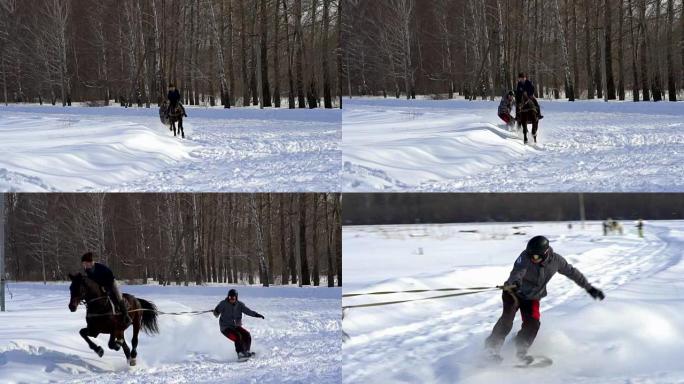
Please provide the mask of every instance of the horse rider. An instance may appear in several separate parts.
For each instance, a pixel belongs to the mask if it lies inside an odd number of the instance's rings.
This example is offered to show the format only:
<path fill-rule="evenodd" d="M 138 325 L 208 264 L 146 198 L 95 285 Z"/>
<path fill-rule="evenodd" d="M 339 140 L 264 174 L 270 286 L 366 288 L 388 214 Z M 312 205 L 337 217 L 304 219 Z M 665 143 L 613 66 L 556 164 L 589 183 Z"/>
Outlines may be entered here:
<path fill-rule="evenodd" d="M 94 262 L 94 254 L 91 252 L 86 252 L 81 259 L 82 266 L 87 276 L 105 290 L 112 303 L 118 308 L 122 315 L 122 319 L 125 326 L 128 326 L 132 321 L 125 302 L 120 291 L 113 273 L 108 267 L 103 264 Z"/>
<path fill-rule="evenodd" d="M 538 114 L 538 119 L 542 119 L 541 110 L 538 101 L 535 96 L 535 89 L 534 85 L 531 80 L 528 79 L 525 73 L 522 72 L 518 74 L 518 82 L 516 88 L 515 94 L 516 106 L 520 106 L 523 102 L 523 95 L 526 94 L 532 100 L 536 107 Z M 516 108 L 516 116 L 518 111 Z"/>
<path fill-rule="evenodd" d="M 169 115 L 170 111 L 177 106 L 180 106 L 184 117 L 187 117 L 187 115 L 184 108 L 180 102 L 181 98 L 180 92 L 178 91 L 173 83 L 169 83 L 168 90 L 167 98 L 169 102 L 169 105 L 165 114 Z"/>

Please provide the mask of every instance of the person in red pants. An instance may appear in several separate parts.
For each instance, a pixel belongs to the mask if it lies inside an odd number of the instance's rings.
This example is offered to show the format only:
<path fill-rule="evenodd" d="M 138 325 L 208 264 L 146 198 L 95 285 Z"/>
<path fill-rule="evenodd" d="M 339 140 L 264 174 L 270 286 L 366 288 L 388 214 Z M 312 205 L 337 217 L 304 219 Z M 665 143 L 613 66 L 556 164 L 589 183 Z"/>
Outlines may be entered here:
<path fill-rule="evenodd" d="M 502 360 L 499 354 L 500 349 L 506 337 L 511 332 L 516 312 L 520 310 L 522 321 L 522 326 L 515 338 L 517 357 L 524 362 L 531 363 L 533 359 L 527 353 L 536 336 L 540 326 L 540 300 L 547 295 L 546 286 L 556 272 L 566 276 L 588 292 L 594 299 L 603 300 L 605 296 L 602 291 L 592 286 L 581 272 L 576 269 L 550 247 L 548 238 L 542 236 L 536 236 L 529 240 L 526 248 L 520 255 L 516 261 L 508 279 L 504 285 L 502 294 L 503 310 L 490 335 L 485 342 L 485 346 L 492 360 L 498 362 Z"/>
<path fill-rule="evenodd" d="M 238 300 L 238 292 L 234 289 L 230 289 L 226 298 L 219 303 L 215 308 L 213 312 L 214 316 L 219 318 L 220 330 L 222 334 L 235 343 L 235 349 L 239 359 L 247 359 L 255 354 L 250 351 L 251 345 L 251 335 L 246 329 L 242 327 L 242 314 L 263 319 L 264 316 L 250 309 L 242 302 Z"/>
<path fill-rule="evenodd" d="M 512 107 L 514 99 L 514 94 L 512 90 L 502 96 L 502 99 L 498 108 L 498 115 L 507 125 L 512 126 L 514 123 L 514 119 L 511 115 Z"/>

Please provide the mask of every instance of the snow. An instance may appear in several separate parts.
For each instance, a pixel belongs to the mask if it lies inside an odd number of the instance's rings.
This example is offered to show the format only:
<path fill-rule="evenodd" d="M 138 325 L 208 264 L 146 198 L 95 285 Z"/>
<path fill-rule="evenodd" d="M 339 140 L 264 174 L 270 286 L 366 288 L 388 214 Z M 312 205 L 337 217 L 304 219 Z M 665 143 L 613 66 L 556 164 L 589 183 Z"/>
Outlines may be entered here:
<path fill-rule="evenodd" d="M 633 223 L 625 223 L 625 235 L 602 236 L 601 223 L 591 221 L 583 230 L 577 222 L 570 231 L 564 223 L 493 223 L 343 227 L 345 293 L 454 287 L 495 286 L 505 281 L 516 258 L 531 236 L 541 234 L 549 235 L 553 248 L 586 275 L 590 282 L 605 291 L 606 300 L 598 302 L 564 276 L 556 274 L 548 286 L 548 296 L 541 301 L 541 329 L 529 353 L 549 356 L 555 363 L 544 369 L 516 369 L 512 338 L 520 327 L 519 315 L 501 353 L 505 360 L 502 366 L 483 367 L 480 363 L 484 342 L 501 312 L 501 295 L 496 291 L 457 297 L 365 308 L 346 309 L 342 327 L 349 337 L 343 346 L 343 382 L 517 383 L 522 382 L 567 383 L 684 383 L 684 367 L 680 364 L 684 351 L 684 267 L 684 221 L 653 221 L 647 222 L 643 239 L 638 237 Z M 367 303 L 435 296 L 445 293 L 428 293 L 349 297 L 342 300 L 345 306 Z"/>
<path fill-rule="evenodd" d="M 390 191 L 561 192 L 577 191 L 622 192 L 683 191 L 684 184 L 684 104 L 671 102 L 651 103 L 584 101 L 576 102 L 541 100 L 543 118 L 540 122 L 538 145 L 523 145 L 521 132 L 510 132 L 497 115 L 498 101 L 432 100 L 413 100 L 370 98 L 347 99 L 343 116 L 343 160 L 342 189 L 349 192 L 376 191 Z"/>
<path fill-rule="evenodd" d="M 140 333 L 137 367 L 128 367 L 122 351 L 115 352 L 107 348 L 108 335 L 101 335 L 94 341 L 105 349 L 102 359 L 90 350 L 78 332 L 85 324 L 85 310 L 81 305 L 75 314 L 68 310 L 69 293 L 68 284 L 10 283 L 6 313 L 0 312 L 0 383 L 34 383 L 57 382 L 86 383 L 246 383 L 341 383 L 341 339 L 340 288 L 254 287 L 237 287 L 242 302 L 265 316 L 265 320 L 244 316 L 242 325 L 252 333 L 252 349 L 258 356 L 247 362 L 238 362 L 233 343 L 220 334 L 217 320 L 211 314 L 174 316 L 159 315 L 160 334 L 152 336 Z M 153 302 L 164 312 L 210 310 L 225 297 L 228 287 L 124 286 L 121 290 Z M 129 346 L 132 333 L 130 328 L 125 334 Z"/>
<path fill-rule="evenodd" d="M 61 107 L 30 105 L 0 106 L 3 118 L 0 122 L 0 191 L 204 191 L 258 191 L 281 192 L 339 190 L 339 177 L 341 166 L 341 110 L 305 110 L 238 108 L 228 110 L 221 108 L 186 107 L 189 117 L 184 122 L 186 139 L 174 138 L 171 132 L 160 123 L 157 108 L 87 107 L 83 106 Z"/>

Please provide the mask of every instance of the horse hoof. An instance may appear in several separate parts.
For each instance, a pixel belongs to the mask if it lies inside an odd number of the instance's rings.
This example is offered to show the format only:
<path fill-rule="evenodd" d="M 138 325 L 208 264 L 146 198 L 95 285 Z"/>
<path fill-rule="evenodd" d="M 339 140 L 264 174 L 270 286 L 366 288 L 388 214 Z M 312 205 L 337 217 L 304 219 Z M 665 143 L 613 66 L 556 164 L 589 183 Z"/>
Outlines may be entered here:
<path fill-rule="evenodd" d="M 104 350 L 100 347 L 98 346 L 95 350 L 95 352 L 99 355 L 97 356 L 102 357 L 104 353 Z"/>
<path fill-rule="evenodd" d="M 129 365 L 132 366 L 136 366 L 136 360 L 135 358 L 131 358 L 130 360 L 129 358 Z"/>

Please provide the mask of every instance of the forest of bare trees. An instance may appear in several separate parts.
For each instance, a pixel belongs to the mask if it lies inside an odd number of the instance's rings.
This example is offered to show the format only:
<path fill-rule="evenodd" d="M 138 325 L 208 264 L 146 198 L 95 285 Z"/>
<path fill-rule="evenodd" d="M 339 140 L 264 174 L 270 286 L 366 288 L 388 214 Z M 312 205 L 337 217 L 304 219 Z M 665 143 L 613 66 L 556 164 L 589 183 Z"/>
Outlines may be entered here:
<path fill-rule="evenodd" d="M 340 195 L 327 193 L 309 194 L 71 194 L 51 193 L 47 194 L 5 194 L 7 216 L 6 269 L 10 279 L 44 281 L 65 279 L 68 273 L 80 269 L 80 256 L 87 251 L 95 252 L 103 263 L 110 266 L 118 279 L 147 284 L 151 279 L 161 284 L 219 283 L 277 285 L 284 284 L 342 286 L 342 272 Z"/>
<path fill-rule="evenodd" d="M 620 100 L 653 101 L 681 99 L 684 88 L 684 7 L 681 0 L 380 0 L 373 1 L 347 0 L 343 10 L 342 53 L 344 93 L 350 95 L 378 95 L 413 98 L 416 94 L 451 98 L 456 94 L 469 98 L 493 98 L 514 87 L 518 72 L 525 72 L 536 83 L 538 97 Z"/>
<path fill-rule="evenodd" d="M 3 102 L 35 102 L 67 105 L 79 101 L 108 105 L 111 99 L 125 106 L 158 104 L 164 96 L 169 82 L 176 83 L 186 105 L 204 105 L 281 107 L 281 97 L 288 108 L 341 107 L 339 77 L 340 0 L 127 0 L 113 1 L 85 0 L 0 0 L 0 79 Z"/>

